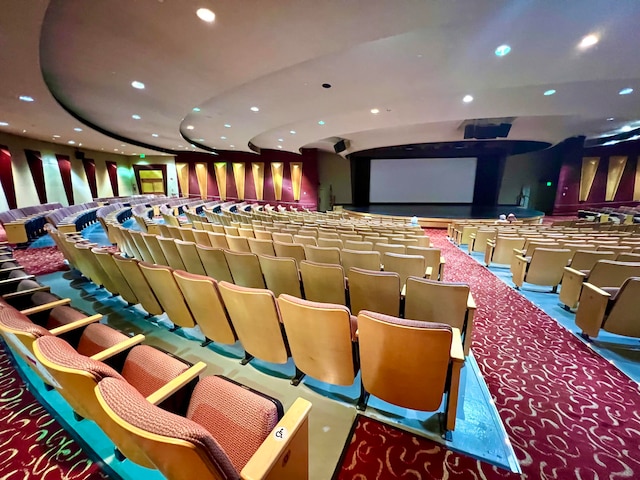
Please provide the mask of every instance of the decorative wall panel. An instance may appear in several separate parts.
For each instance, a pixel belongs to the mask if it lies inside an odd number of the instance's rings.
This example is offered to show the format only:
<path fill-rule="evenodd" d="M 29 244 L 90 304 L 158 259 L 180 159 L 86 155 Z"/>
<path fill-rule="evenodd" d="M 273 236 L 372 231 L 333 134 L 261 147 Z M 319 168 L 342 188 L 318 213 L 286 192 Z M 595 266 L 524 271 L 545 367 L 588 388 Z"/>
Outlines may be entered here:
<path fill-rule="evenodd" d="M 606 188 L 605 201 L 613 201 L 619 186 L 627 161 L 627 156 L 613 156 L 609 158 Z"/>
<path fill-rule="evenodd" d="M 600 159 L 599 157 L 584 157 L 582 160 L 582 168 L 580 182 L 580 190 L 579 201 L 586 201 L 588 197 L 596 175 Z"/>
<path fill-rule="evenodd" d="M 282 200 L 283 171 L 283 162 L 271 162 L 271 170 L 273 186 L 274 190 L 275 200 L 279 201 Z"/>
<path fill-rule="evenodd" d="M 252 175 L 255 189 L 256 199 L 259 200 L 263 200 L 264 196 L 263 194 L 264 188 L 264 162 L 255 162 L 250 165 L 252 165 Z"/>
<path fill-rule="evenodd" d="M 291 182 L 293 198 L 294 201 L 300 201 L 301 192 L 302 172 L 302 162 L 291 162 L 290 165 Z"/>

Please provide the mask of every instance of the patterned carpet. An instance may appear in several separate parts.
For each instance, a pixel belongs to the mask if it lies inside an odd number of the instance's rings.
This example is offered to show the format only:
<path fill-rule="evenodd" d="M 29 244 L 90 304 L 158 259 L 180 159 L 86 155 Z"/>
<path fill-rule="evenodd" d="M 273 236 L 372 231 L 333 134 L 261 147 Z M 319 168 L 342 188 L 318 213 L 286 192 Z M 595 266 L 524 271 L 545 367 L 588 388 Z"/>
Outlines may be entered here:
<path fill-rule="evenodd" d="M 93 463 L 57 421 L 47 412 L 27 389 L 5 350 L 6 346 L 0 340 L 0 480 L 84 480 L 105 479 L 110 478 L 102 472 L 97 464 Z"/>
<path fill-rule="evenodd" d="M 460 250 L 448 242 L 444 230 L 427 230 L 434 244 L 442 249 L 447 262 L 445 276 L 446 281 L 463 281 L 469 283 L 478 306 L 475 318 L 474 353 L 519 460 L 525 479 L 562 479 L 591 480 L 640 478 L 640 395 L 637 385 L 561 327 L 555 321 Z M 505 479 L 503 471 L 486 466 L 453 452 L 438 452 L 432 460 L 415 457 L 414 462 L 406 462 L 421 449 L 388 448 L 382 438 L 392 438 L 388 432 L 378 431 L 379 441 L 360 444 L 357 429 L 338 478 L 345 479 L 401 478 L 424 479 Z M 393 444 L 410 445 L 422 440 L 407 433 L 394 431 Z M 444 471 L 434 470 L 435 463 L 444 465 Z M 350 468 L 355 457 L 358 468 Z"/>
<path fill-rule="evenodd" d="M 34 248 L 24 249 L 17 249 L 13 251 L 13 255 L 20 265 L 22 265 L 27 273 L 34 275 L 42 275 L 68 269 L 67 265 L 64 262 L 64 257 L 62 253 L 55 247 Z"/>

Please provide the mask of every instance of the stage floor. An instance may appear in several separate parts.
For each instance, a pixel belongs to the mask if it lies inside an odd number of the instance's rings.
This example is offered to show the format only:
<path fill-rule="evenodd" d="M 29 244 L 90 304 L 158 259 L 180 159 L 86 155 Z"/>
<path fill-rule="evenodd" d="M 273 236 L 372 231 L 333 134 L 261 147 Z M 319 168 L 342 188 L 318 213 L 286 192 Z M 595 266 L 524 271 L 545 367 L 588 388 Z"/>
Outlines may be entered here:
<path fill-rule="evenodd" d="M 500 214 L 505 214 L 514 213 L 518 219 L 525 219 L 545 216 L 544 212 L 510 205 L 486 206 L 476 206 L 469 204 L 372 204 L 365 207 L 345 206 L 343 209 L 354 212 L 368 214 L 407 217 L 411 217 L 416 216 L 420 218 L 452 219 L 498 219 Z"/>

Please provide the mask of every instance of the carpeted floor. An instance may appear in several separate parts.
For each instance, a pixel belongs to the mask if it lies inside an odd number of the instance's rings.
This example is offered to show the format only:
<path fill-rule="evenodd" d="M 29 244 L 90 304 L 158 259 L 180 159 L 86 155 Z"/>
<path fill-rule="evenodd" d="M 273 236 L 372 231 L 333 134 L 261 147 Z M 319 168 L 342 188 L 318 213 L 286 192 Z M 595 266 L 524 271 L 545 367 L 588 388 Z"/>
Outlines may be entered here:
<path fill-rule="evenodd" d="M 64 255 L 54 246 L 52 247 L 20 249 L 14 249 L 13 256 L 21 266 L 23 266 L 26 272 L 33 275 L 41 275 L 69 269 L 64 262 Z"/>
<path fill-rule="evenodd" d="M 555 321 L 460 250 L 446 240 L 445 231 L 427 230 L 434 244 L 441 248 L 447 261 L 445 280 L 469 283 L 479 308 L 476 314 L 473 350 L 515 450 L 525 477 L 529 479 L 640 479 L 640 418 L 638 411 L 640 396 L 637 385 L 561 327 Z M 444 455 L 445 472 L 434 471 L 430 460 L 417 459 L 409 465 L 406 460 L 409 450 L 387 448 L 382 440 L 361 445 L 356 431 L 351 451 L 345 458 L 339 478 L 431 478 L 490 479 L 504 478 L 501 471 L 492 468 L 488 471 L 476 462 L 463 459 L 450 452 Z M 393 476 L 357 476 L 349 467 L 352 458 L 357 458 L 357 472 L 374 472 L 382 464 L 393 467 Z M 421 441 L 408 433 L 398 432 L 392 442 L 406 445 Z M 391 438 L 390 433 L 378 432 L 378 438 Z M 442 455 L 434 462 L 443 463 Z"/>
<path fill-rule="evenodd" d="M 6 351 L 4 343 L 0 340 L 0 479 L 5 480 L 89 480 L 109 478 L 82 450 L 62 427 L 41 405 L 27 389 L 25 384 L 19 376 Z"/>

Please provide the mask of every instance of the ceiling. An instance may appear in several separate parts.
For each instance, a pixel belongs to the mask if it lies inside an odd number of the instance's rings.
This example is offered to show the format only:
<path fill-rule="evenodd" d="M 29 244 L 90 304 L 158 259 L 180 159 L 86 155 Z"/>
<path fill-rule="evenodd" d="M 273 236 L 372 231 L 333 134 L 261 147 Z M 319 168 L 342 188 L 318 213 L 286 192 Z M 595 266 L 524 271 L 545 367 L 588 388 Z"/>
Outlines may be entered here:
<path fill-rule="evenodd" d="M 0 131 L 63 144 L 73 141 L 82 148 L 128 154 L 182 151 L 276 149 L 297 152 L 304 147 L 331 149 L 337 138 L 350 140 L 345 154 L 385 146 L 462 140 L 465 120 L 514 117 L 508 140 L 531 140 L 554 143 L 573 135 L 602 136 L 640 127 L 640 57 L 637 50 L 640 3 L 636 0 L 554 0 L 113 0 L 88 3 L 84 0 L 4 0 L 0 20 L 0 123 Z M 203 6 L 217 14 L 214 23 L 203 22 L 195 14 Z M 600 42 L 588 48 L 579 47 L 582 37 L 597 34 Z M 503 43 L 512 47 L 509 54 L 499 58 L 493 52 Z M 131 87 L 133 80 L 145 83 L 143 91 Z M 35 98 L 33 102 L 19 101 L 21 94 Z M 630 95 L 618 95 L 623 88 L 634 88 Z M 466 94 L 474 97 L 470 103 L 461 101 Z M 542 94 L 553 88 L 555 95 Z"/>

